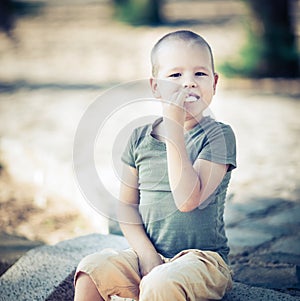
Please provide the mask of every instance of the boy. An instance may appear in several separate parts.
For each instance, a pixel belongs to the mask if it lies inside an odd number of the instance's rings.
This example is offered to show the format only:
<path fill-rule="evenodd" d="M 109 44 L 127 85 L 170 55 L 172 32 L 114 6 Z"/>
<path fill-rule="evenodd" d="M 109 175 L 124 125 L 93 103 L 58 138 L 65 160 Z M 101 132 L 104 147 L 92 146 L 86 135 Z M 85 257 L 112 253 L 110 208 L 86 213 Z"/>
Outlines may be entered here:
<path fill-rule="evenodd" d="M 203 111 L 209 106 L 215 93 L 218 77 L 214 69 L 213 57 L 210 47 L 202 37 L 190 31 L 177 31 L 166 35 L 157 42 L 152 51 L 151 56 L 153 70 L 150 82 L 154 96 L 163 102 L 163 117 L 157 120 L 153 124 L 140 127 L 134 131 L 122 156 L 124 167 L 120 192 L 119 220 L 121 228 L 132 249 L 120 251 L 108 250 L 85 257 L 78 266 L 75 278 L 75 300 L 138 300 L 165 301 L 221 299 L 227 290 L 231 288 L 232 282 L 227 256 L 229 251 L 223 223 L 224 202 L 231 172 L 236 167 L 235 156 L 235 137 L 230 127 L 203 115 Z"/>

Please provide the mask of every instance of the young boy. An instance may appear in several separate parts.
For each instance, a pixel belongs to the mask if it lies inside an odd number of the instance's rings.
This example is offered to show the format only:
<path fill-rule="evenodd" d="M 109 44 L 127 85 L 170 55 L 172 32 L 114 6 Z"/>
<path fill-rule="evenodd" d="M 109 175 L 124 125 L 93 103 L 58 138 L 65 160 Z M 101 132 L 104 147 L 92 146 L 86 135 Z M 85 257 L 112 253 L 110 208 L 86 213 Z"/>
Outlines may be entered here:
<path fill-rule="evenodd" d="M 122 156 L 124 167 L 120 195 L 119 218 L 121 228 L 132 249 L 120 251 L 108 250 L 85 257 L 79 265 L 75 277 L 75 300 L 116 300 L 165 301 L 221 299 L 227 290 L 231 288 L 232 282 L 227 256 L 229 251 L 223 220 L 224 204 L 231 171 L 236 167 L 235 138 L 230 127 L 211 118 L 203 116 L 203 112 L 210 104 L 215 93 L 218 77 L 214 69 L 213 57 L 210 47 L 202 37 L 190 31 L 177 31 L 166 35 L 157 42 L 151 54 L 153 76 L 150 80 L 153 95 L 163 103 L 163 116 L 152 124 L 140 127 L 134 131 Z"/>

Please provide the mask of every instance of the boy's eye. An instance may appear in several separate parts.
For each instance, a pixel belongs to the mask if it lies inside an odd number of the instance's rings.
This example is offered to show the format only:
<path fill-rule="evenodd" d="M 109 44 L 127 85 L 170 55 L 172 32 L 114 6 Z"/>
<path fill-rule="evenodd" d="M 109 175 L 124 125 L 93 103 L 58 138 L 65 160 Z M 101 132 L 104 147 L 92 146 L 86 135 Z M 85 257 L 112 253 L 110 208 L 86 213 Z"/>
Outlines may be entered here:
<path fill-rule="evenodd" d="M 180 77 L 181 75 L 181 73 L 174 73 L 170 75 L 169 76 L 169 77 L 176 78 Z"/>
<path fill-rule="evenodd" d="M 195 75 L 198 76 L 206 76 L 207 74 L 203 72 L 196 72 Z"/>

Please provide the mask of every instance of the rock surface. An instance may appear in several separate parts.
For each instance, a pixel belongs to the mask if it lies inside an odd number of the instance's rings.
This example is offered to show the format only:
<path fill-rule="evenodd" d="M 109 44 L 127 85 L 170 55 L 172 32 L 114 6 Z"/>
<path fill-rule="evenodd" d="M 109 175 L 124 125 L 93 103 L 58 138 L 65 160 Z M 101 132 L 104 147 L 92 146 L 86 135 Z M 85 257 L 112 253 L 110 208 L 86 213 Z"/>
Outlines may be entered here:
<path fill-rule="evenodd" d="M 81 258 L 86 255 L 106 248 L 113 248 L 122 249 L 128 247 L 126 240 L 122 236 L 93 234 L 65 241 L 53 246 L 44 246 L 33 249 L 26 254 L 3 275 L 0 279 L 0 291 L 1 301 L 7 301 L 16 300 L 20 301 L 25 300 L 70 301 L 74 298 L 73 278 L 76 267 Z M 291 301 L 300 300 L 298 297 L 290 295 L 273 290 L 246 285 L 241 283 L 235 282 L 233 290 L 228 293 L 223 299 L 223 301 L 251 301 L 255 300 L 266 301 Z M 253 273 L 257 276 L 257 272 L 253 269 Z"/>
<path fill-rule="evenodd" d="M 235 274 L 234 277 L 236 281 L 262 287 L 282 290 L 299 296 L 300 280 L 299 276 L 300 256 L 300 232 L 299 234 L 300 221 L 296 218 L 300 213 L 300 207 L 299 203 L 286 201 L 281 199 L 259 199 L 240 205 L 228 202 L 225 217 L 227 224 L 227 234 L 231 251 L 230 259 Z"/>
<path fill-rule="evenodd" d="M 123 237 L 110 235 L 108 236 L 95 234 L 81 237 L 79 238 L 65 241 L 53 246 L 44 246 L 37 248 L 31 250 L 13 265 L 0 279 L 0 291 L 1 301 L 16 300 L 72 300 L 73 294 L 72 276 L 80 259 L 89 254 L 105 248 L 116 248 L 120 249 L 128 246 Z"/>
<path fill-rule="evenodd" d="M 37 241 L 31 241 L 23 237 L 9 235 L 5 233 L 0 233 L 0 276 L 11 266 L 21 257 L 28 251 L 31 249 L 42 245 L 42 243 Z"/>

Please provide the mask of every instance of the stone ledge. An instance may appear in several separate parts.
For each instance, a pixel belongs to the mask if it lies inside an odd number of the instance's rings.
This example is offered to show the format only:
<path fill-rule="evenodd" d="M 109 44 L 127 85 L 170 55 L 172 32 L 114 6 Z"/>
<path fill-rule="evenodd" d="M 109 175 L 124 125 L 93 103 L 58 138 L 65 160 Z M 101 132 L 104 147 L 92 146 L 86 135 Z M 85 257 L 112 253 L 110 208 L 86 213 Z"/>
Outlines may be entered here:
<path fill-rule="evenodd" d="M 61 242 L 53 246 L 43 246 L 31 250 L 18 260 L 0 279 L 0 291 L 1 301 L 47 300 L 53 294 L 75 270 L 76 266 L 83 257 L 91 253 L 107 248 L 111 248 L 122 249 L 128 247 L 126 240 L 121 236 L 93 234 Z M 67 296 L 62 294 L 54 300 L 72 300 L 73 292 L 73 286 L 69 284 L 65 291 Z"/>
<path fill-rule="evenodd" d="M 31 249 L 41 246 L 44 243 L 36 241 L 31 241 L 23 237 L 14 235 L 10 235 L 4 232 L 0 232 L 0 276 L 6 272 L 14 263 Z"/>
<path fill-rule="evenodd" d="M 53 246 L 45 246 L 39 247 L 30 251 L 16 262 L 0 279 L 0 291 L 1 301 L 45 300 L 50 301 L 58 301 L 60 300 L 69 301 L 73 300 L 73 278 L 76 267 L 81 258 L 93 252 L 99 251 L 105 248 L 110 248 L 123 249 L 129 246 L 123 236 L 93 234 L 65 241 Z M 240 283 L 235 282 L 233 290 L 224 297 L 222 301 L 251 301 L 255 300 L 262 301 L 294 301 L 299 300 L 299 298 L 268 289 L 253 287 Z"/>

